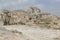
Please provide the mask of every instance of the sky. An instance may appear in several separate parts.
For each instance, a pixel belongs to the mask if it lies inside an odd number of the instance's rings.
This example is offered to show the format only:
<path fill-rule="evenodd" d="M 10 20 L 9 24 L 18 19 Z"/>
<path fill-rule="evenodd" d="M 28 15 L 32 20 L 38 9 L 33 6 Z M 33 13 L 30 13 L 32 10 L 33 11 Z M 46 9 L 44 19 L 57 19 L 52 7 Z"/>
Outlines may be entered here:
<path fill-rule="evenodd" d="M 35 7 L 37 7 L 41 9 L 41 11 L 45 12 L 49 12 L 53 14 L 58 15 L 60 16 L 60 0 L 0 0 L 0 10 L 5 9 L 13 10 L 22 9 L 26 9 L 32 6 Z"/>

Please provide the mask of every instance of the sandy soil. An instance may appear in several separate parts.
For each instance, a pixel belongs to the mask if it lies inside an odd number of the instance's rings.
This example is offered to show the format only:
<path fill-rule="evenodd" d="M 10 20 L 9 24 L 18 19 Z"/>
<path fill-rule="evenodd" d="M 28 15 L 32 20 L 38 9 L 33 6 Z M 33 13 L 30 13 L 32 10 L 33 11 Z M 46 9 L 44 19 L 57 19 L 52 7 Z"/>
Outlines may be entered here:
<path fill-rule="evenodd" d="M 14 25 L 10 26 L 0 26 L 0 36 L 0 40 L 60 40 L 60 30 L 50 29 L 45 28 L 41 28 L 37 26 L 33 26 L 21 25 Z M 4 36 L 1 37 L 2 34 Z M 3 34 L 2 33 L 3 31 Z"/>

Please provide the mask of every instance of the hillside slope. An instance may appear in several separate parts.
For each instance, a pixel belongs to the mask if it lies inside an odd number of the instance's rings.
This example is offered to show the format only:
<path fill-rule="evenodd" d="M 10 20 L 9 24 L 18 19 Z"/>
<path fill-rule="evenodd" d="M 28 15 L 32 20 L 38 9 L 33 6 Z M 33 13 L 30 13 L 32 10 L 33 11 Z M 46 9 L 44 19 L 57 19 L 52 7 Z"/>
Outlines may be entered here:
<path fill-rule="evenodd" d="M 21 25 L 14 25 L 10 26 L 0 26 L 0 40 L 60 40 L 60 30 L 49 29 L 43 28 L 44 29 L 37 27 L 39 26 L 33 26 Z"/>

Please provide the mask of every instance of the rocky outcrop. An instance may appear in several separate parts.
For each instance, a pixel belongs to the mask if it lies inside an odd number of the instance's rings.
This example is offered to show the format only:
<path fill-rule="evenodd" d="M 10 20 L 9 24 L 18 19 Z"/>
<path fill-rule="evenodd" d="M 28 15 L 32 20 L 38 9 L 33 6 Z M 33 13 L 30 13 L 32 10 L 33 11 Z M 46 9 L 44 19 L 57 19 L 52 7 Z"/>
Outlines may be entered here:
<path fill-rule="evenodd" d="M 38 26 L 45 25 L 51 27 L 58 28 L 60 28 L 60 18 L 56 16 L 49 13 L 41 13 L 41 10 L 39 8 L 35 7 L 30 7 L 27 11 L 21 10 L 8 11 L 4 11 L 4 13 L 0 16 L 2 16 L 2 20 L 4 23 L 4 25 L 16 25 L 20 24 L 25 25 L 40 25 Z M 58 26 L 59 27 L 57 27 L 57 26 Z"/>
<path fill-rule="evenodd" d="M 1 17 L 4 23 L 4 25 L 8 25 L 19 24 L 25 24 L 28 19 L 28 15 L 26 11 L 20 10 L 16 10 L 12 11 L 8 13 L 6 13 L 6 12 L 1 15 Z"/>
<path fill-rule="evenodd" d="M 11 15 L 11 16 L 9 24 L 25 24 L 26 23 L 28 19 L 28 15 L 26 11 L 20 10 L 15 10 L 10 13 Z"/>

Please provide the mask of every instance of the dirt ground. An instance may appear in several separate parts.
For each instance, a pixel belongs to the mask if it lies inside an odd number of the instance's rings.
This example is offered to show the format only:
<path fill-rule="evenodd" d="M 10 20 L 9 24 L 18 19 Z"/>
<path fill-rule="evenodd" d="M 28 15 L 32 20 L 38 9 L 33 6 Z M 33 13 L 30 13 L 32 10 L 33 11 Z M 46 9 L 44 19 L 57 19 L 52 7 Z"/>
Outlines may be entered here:
<path fill-rule="evenodd" d="M 37 26 L 33 26 L 21 25 L 11 25 L 13 26 L 9 25 L 11 26 L 0 26 L 0 40 L 60 40 L 60 30 L 56 29 L 58 30 L 53 29 L 41 28 Z"/>

